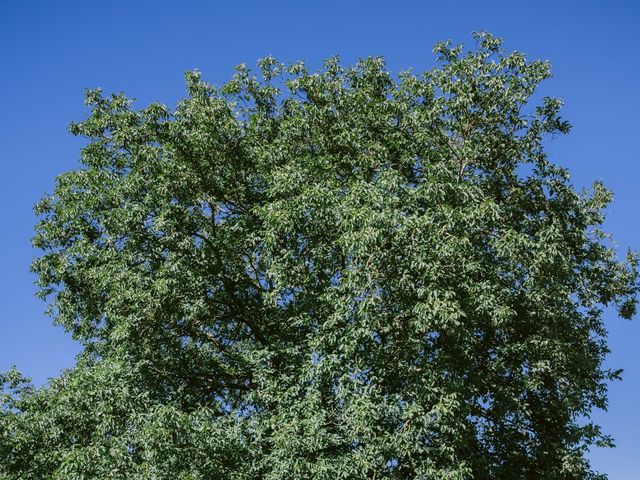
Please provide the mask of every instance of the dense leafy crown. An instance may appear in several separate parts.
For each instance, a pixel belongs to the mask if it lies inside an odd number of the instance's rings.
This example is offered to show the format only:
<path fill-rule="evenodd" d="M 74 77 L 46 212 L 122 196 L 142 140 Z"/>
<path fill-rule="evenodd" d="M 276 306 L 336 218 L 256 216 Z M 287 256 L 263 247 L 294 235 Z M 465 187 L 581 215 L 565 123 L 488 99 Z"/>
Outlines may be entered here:
<path fill-rule="evenodd" d="M 136 111 L 126 96 L 87 92 L 90 116 L 70 129 L 89 140 L 81 155 L 82 168 L 58 176 L 54 194 L 39 202 L 35 245 L 44 253 L 32 264 L 54 319 L 85 346 L 75 366 L 43 388 L 32 388 L 15 370 L 4 374 L 0 413 L 0 478 L 5 479 L 591 479 L 596 478 L 584 456 L 589 445 L 611 442 L 588 418 L 593 408 L 606 408 L 606 384 L 620 373 L 602 367 L 607 348 L 602 309 L 615 303 L 622 318 L 633 316 L 638 286 L 635 255 L 619 262 L 607 236 L 599 228 L 611 194 L 599 183 L 589 192 L 575 192 L 564 169 L 549 162 L 542 145 L 546 136 L 570 130 L 559 116 L 560 101 L 546 97 L 533 107 L 529 101 L 540 81 L 550 76 L 549 64 L 502 51 L 501 40 L 481 32 L 471 52 L 445 42 L 436 46 L 439 66 L 423 74 L 389 75 L 381 58 L 368 58 L 346 68 L 334 57 L 313 73 L 303 64 L 284 65 L 269 57 L 260 61 L 257 76 L 244 66 L 221 88 L 204 83 L 196 71 L 186 74 L 188 96 L 172 111 L 157 103 Z"/>

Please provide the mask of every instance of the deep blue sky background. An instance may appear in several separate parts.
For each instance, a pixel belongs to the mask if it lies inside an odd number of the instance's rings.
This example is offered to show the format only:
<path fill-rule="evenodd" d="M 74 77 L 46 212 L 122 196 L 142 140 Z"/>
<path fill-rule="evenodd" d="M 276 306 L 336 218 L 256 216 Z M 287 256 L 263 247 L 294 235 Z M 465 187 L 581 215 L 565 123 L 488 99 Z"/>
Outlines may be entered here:
<path fill-rule="evenodd" d="M 36 252 L 29 246 L 35 219 L 31 207 L 46 192 L 51 191 L 55 175 L 76 167 L 81 141 L 65 132 L 69 121 L 84 118 L 83 89 L 100 86 L 107 92 L 124 91 L 142 106 L 156 100 L 172 106 L 184 93 L 182 72 L 198 67 L 208 82 L 221 83 L 230 77 L 234 65 L 243 62 L 253 66 L 258 58 L 271 54 L 284 61 L 304 59 L 314 66 L 330 55 L 340 54 L 346 63 L 368 55 L 383 55 L 394 72 L 410 67 L 419 70 L 433 66 L 432 44 L 443 39 L 471 43 L 470 31 L 486 29 L 504 38 L 506 49 L 524 51 L 531 59 L 540 58 L 552 61 L 555 77 L 543 84 L 542 93 L 560 97 L 567 103 L 563 114 L 575 126 L 571 134 L 548 145 L 554 161 L 570 168 L 575 186 L 585 186 L 599 178 L 616 193 L 606 224 L 622 248 L 640 249 L 638 206 L 640 199 L 640 1 L 437 1 L 239 1 L 235 2 L 175 1 L 70 1 L 60 2 L 4 0 L 0 6 L 0 371 L 15 363 L 39 384 L 72 364 L 77 346 L 43 314 L 44 305 L 34 297 L 34 278 L 27 269 Z M 609 365 L 625 368 L 624 380 L 611 386 L 609 412 L 596 415 L 607 431 L 616 437 L 617 449 L 592 452 L 593 464 L 616 480 L 637 480 L 640 470 L 640 410 L 636 404 L 640 391 L 640 318 L 630 323 L 608 315 L 611 348 Z"/>

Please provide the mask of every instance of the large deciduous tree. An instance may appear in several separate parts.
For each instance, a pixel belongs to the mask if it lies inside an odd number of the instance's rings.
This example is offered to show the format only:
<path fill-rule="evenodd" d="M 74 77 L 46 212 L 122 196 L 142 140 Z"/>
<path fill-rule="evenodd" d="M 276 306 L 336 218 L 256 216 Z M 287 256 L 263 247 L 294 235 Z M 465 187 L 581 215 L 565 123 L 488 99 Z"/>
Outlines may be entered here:
<path fill-rule="evenodd" d="M 126 96 L 87 92 L 88 118 L 71 126 L 72 133 L 88 138 L 78 169 L 58 176 L 54 192 L 38 203 L 35 244 L 43 253 L 32 265 L 54 320 L 84 346 L 75 367 L 38 389 L 14 370 L 4 374 L 0 413 L 0 479 L 150 479 L 546 479 L 597 479 L 584 455 L 590 445 L 609 445 L 610 439 L 588 420 L 593 408 L 606 408 L 606 384 L 620 375 L 602 365 L 608 349 L 602 311 L 615 304 L 622 318 L 634 316 L 638 286 L 636 255 L 620 261 L 601 225 L 611 194 L 597 182 L 590 191 L 576 192 L 566 171 L 546 158 L 544 138 L 570 129 L 559 116 L 560 101 L 547 97 L 531 101 L 539 82 L 550 76 L 549 64 L 504 51 L 499 39 L 482 32 L 471 51 L 446 43 L 437 44 L 438 67 L 424 73 L 391 75 L 380 58 L 368 58 L 346 68 L 334 57 L 313 73 L 302 62 L 286 66 L 269 57 L 260 61 L 257 75 L 242 65 L 221 88 L 205 83 L 196 71 L 186 74 L 188 95 L 172 111 L 157 103 L 137 111 Z"/>

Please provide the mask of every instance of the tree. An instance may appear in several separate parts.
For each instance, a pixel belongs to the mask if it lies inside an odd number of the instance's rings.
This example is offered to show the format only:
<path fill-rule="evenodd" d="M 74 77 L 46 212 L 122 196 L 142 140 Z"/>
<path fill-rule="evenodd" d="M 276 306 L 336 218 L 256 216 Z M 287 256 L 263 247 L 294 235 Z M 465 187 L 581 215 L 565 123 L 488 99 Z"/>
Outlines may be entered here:
<path fill-rule="evenodd" d="M 617 305 L 620 317 L 634 316 L 639 283 L 636 254 L 621 262 L 601 226 L 611 194 L 598 182 L 590 191 L 576 192 L 566 170 L 550 162 L 543 147 L 547 136 L 570 131 L 558 114 L 562 102 L 548 97 L 531 106 L 537 84 L 550 76 L 549 64 L 504 51 L 498 38 L 479 32 L 473 51 L 446 43 L 437 44 L 438 66 L 425 74 L 389 74 L 381 58 L 367 58 L 348 68 L 332 57 L 314 74 L 301 63 L 286 66 L 269 57 L 260 61 L 257 75 L 241 64 L 230 81 L 219 88 L 203 82 L 197 71 L 186 74 L 188 96 L 172 111 L 157 103 L 137 111 L 124 95 L 104 96 L 98 89 L 87 92 L 88 119 L 71 125 L 71 132 L 89 139 L 81 154 L 82 168 L 58 176 L 54 193 L 37 204 L 38 224 L 33 242 L 43 253 L 32 265 L 53 319 L 84 345 L 76 366 L 37 389 L 13 369 L 0 379 L 5 387 L 0 413 L 0 479 L 34 479 L 598 479 L 584 455 L 589 445 L 608 446 L 612 440 L 588 419 L 593 408 L 606 408 L 606 384 L 621 373 L 602 366 L 608 350 L 602 316 L 607 305 Z"/>

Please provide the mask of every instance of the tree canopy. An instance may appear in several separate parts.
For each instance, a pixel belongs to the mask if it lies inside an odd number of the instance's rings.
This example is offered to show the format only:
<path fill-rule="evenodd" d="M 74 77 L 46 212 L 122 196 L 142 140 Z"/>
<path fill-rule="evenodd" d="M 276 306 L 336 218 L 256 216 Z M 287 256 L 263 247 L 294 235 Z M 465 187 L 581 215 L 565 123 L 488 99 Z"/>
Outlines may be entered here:
<path fill-rule="evenodd" d="M 42 252 L 32 265 L 53 319 L 83 345 L 75 366 L 38 389 L 15 369 L 0 376 L 0 479 L 42 480 L 119 479 L 442 479 L 599 479 L 584 455 L 591 445 L 608 446 L 612 440 L 590 421 L 590 412 L 607 406 L 607 384 L 621 373 L 603 366 L 608 350 L 602 312 L 613 304 L 622 318 L 634 316 L 638 286 L 637 256 L 632 251 L 621 261 L 602 225 L 611 194 L 600 182 L 585 192 L 573 188 L 567 170 L 549 160 L 545 140 L 571 128 L 560 116 L 561 101 L 536 95 L 537 84 L 550 76 L 550 64 L 505 51 L 499 38 L 478 32 L 472 50 L 446 42 L 436 45 L 437 67 L 423 73 L 390 74 L 381 58 L 366 58 L 349 67 L 332 57 L 314 72 L 303 63 L 283 64 L 270 57 L 259 60 L 256 73 L 241 64 L 229 82 L 218 87 L 204 82 L 197 71 L 186 73 L 187 96 L 172 110 L 157 102 L 139 110 L 125 95 L 87 91 L 88 119 L 71 125 L 71 132 L 87 139 L 78 169 L 59 175 L 53 194 L 40 200 L 34 244 Z"/>

